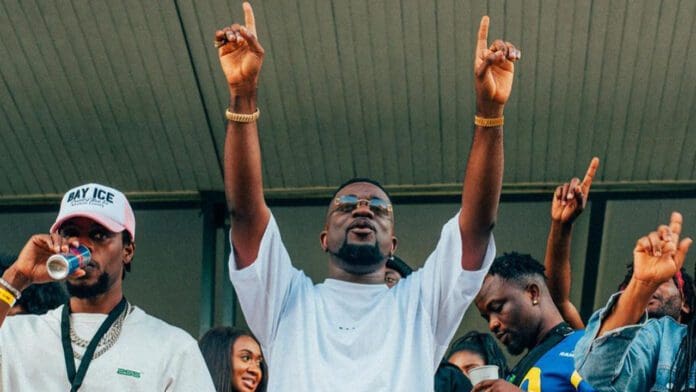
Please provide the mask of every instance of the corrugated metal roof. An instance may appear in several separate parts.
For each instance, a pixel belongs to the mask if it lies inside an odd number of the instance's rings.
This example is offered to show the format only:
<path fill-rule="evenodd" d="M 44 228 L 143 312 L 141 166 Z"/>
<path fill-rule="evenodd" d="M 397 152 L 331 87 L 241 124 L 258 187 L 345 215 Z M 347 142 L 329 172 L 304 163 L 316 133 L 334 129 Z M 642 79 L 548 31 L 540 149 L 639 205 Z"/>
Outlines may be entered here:
<path fill-rule="evenodd" d="M 418 0 L 350 1 L 253 1 L 260 40 L 267 52 L 259 87 L 265 187 L 273 194 L 309 195 L 354 176 L 370 176 L 406 193 L 427 190 L 457 192 L 471 139 L 474 102 L 472 79 L 473 48 L 480 15 L 491 15 L 490 38 L 503 37 L 521 47 L 524 56 L 517 65 L 514 91 L 506 111 L 506 189 L 544 188 L 583 173 L 592 155 L 601 156 L 602 164 L 596 183 L 608 189 L 663 186 L 696 187 L 696 141 L 694 123 L 696 80 L 695 1 L 659 1 L 505 1 Z M 78 182 L 103 181 L 131 193 L 172 194 L 222 189 L 221 159 L 227 91 L 211 40 L 217 28 L 243 19 L 241 4 L 215 0 L 179 1 L 7 1 L 0 2 L 0 166 L 0 198 L 26 198 L 57 194 Z"/>

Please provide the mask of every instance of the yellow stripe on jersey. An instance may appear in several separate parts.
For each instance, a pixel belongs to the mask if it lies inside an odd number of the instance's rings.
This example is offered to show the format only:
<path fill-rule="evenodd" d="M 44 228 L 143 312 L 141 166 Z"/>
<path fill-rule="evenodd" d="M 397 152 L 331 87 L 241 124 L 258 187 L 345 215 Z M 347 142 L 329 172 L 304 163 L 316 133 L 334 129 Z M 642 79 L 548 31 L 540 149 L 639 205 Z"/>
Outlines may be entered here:
<path fill-rule="evenodd" d="M 578 388 L 580 383 L 582 382 L 583 378 L 579 375 L 577 371 L 574 371 L 571 376 L 571 380 L 570 378 L 571 384 L 577 389 Z"/>
<path fill-rule="evenodd" d="M 526 380 L 528 382 L 527 387 L 525 390 L 529 392 L 541 392 L 541 369 L 538 367 L 533 367 L 526 373 L 525 377 L 520 385 L 523 385 Z"/>

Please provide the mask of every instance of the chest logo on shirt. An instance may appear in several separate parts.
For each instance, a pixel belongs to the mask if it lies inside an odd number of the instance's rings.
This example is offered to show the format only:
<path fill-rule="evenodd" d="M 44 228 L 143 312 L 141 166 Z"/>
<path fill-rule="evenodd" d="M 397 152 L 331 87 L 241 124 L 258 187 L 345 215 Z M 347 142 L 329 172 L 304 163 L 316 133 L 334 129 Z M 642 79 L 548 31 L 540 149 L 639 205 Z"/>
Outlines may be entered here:
<path fill-rule="evenodd" d="M 120 375 L 136 378 L 141 378 L 141 372 L 136 371 L 127 369 L 119 368 L 118 368 L 116 373 Z"/>
<path fill-rule="evenodd" d="M 356 329 L 356 327 L 352 327 L 338 326 L 338 329 L 344 331 L 351 331 Z"/>

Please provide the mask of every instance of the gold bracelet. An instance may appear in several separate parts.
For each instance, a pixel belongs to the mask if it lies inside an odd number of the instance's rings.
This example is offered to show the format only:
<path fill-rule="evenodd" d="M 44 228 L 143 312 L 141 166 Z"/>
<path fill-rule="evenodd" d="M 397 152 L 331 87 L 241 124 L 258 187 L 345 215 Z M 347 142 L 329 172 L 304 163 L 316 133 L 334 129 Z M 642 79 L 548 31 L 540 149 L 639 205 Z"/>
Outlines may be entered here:
<path fill-rule="evenodd" d="M 3 287 L 0 287 L 0 301 L 1 301 L 9 305 L 9 307 L 13 307 L 16 301 L 16 299 L 8 290 Z"/>
<path fill-rule="evenodd" d="M 485 118 L 477 116 L 475 116 L 475 119 L 474 124 L 478 126 L 485 127 L 495 127 L 502 126 L 504 123 L 504 117 L 494 118 Z"/>
<path fill-rule="evenodd" d="M 260 115 L 260 110 L 257 108 L 255 112 L 250 114 L 244 114 L 231 112 L 228 107 L 225 113 L 227 120 L 242 123 L 248 123 L 256 121 Z"/>

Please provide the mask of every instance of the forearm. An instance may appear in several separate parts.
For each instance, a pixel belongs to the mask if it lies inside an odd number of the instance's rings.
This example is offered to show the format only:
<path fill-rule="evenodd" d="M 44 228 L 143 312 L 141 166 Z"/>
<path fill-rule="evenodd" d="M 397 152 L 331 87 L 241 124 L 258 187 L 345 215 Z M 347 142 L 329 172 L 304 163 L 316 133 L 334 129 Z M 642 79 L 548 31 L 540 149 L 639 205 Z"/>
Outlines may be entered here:
<path fill-rule="evenodd" d="M 476 270 L 480 268 L 488 243 L 492 229 L 495 224 L 502 186 L 503 166 L 503 127 L 476 127 L 467 165 L 462 192 L 462 210 L 459 223 L 462 237 L 462 268 L 469 270 Z"/>
<path fill-rule="evenodd" d="M 580 329 L 584 328 L 584 324 L 576 307 L 570 300 L 571 279 L 570 256 L 570 249 L 572 234 L 572 224 L 564 224 L 556 220 L 552 220 L 548 238 L 545 259 L 545 268 L 547 276 L 548 287 L 553 300 L 560 312 L 564 320 L 575 329 Z"/>
<path fill-rule="evenodd" d="M 256 122 L 244 123 L 233 121 L 228 121 L 225 141 L 224 162 L 224 178 L 226 199 L 233 226 L 233 235 L 232 239 L 237 253 L 237 263 L 240 268 L 250 265 L 256 257 L 264 229 L 270 216 L 264 200 L 261 166 L 261 153 L 257 126 Z M 257 109 L 255 93 L 242 96 L 231 93 L 230 104 L 230 111 L 246 114 L 252 113 Z"/>
<path fill-rule="evenodd" d="M 632 279 L 617 301 L 616 305 L 609 315 L 603 320 L 597 336 L 602 336 L 607 332 L 617 328 L 637 323 L 645 312 L 645 309 L 652 295 L 659 286 L 653 283 Z"/>
<path fill-rule="evenodd" d="M 571 280 L 570 257 L 570 249 L 572 234 L 572 224 L 564 224 L 553 219 L 552 221 L 547 240 L 547 244 L 544 263 L 548 281 L 548 287 L 554 302 L 558 305 L 568 300 L 570 295 Z"/>
<path fill-rule="evenodd" d="M 14 288 L 21 292 L 30 285 L 29 280 L 21 274 L 17 272 L 14 268 L 10 267 L 3 273 L 2 278 L 10 285 Z M 11 308 L 10 304 L 9 304 L 4 301 L 0 301 L 0 327 L 4 322 L 5 318 L 6 318 Z"/>

